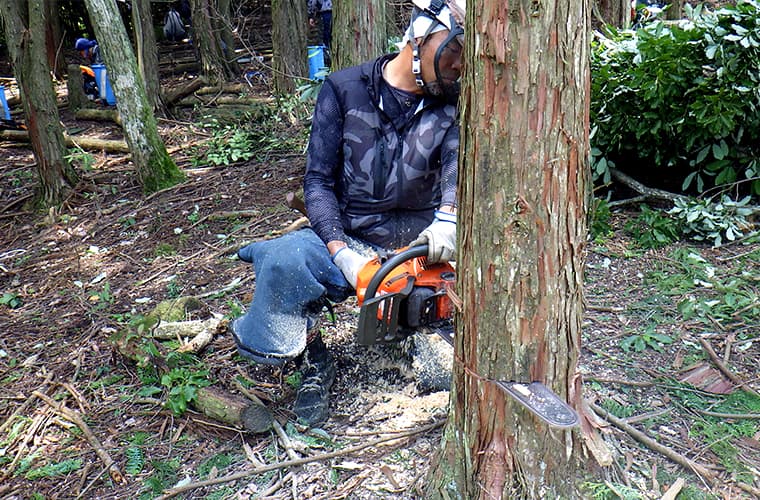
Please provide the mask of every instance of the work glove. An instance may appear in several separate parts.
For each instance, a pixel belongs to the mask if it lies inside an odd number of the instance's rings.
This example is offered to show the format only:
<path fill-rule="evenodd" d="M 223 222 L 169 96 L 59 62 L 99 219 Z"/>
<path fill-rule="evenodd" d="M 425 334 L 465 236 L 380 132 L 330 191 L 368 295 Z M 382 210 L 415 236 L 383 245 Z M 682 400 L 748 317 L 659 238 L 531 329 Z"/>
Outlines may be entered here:
<path fill-rule="evenodd" d="M 343 247 L 336 252 L 332 257 L 333 263 L 339 268 L 350 285 L 355 289 L 357 285 L 358 275 L 360 271 L 371 259 L 347 247 Z"/>
<path fill-rule="evenodd" d="M 430 263 L 443 262 L 454 260 L 456 255 L 456 214 L 436 210 L 433 222 L 424 230 L 420 234 L 409 246 L 416 246 L 426 244 L 428 245 L 428 253 L 427 258 Z"/>

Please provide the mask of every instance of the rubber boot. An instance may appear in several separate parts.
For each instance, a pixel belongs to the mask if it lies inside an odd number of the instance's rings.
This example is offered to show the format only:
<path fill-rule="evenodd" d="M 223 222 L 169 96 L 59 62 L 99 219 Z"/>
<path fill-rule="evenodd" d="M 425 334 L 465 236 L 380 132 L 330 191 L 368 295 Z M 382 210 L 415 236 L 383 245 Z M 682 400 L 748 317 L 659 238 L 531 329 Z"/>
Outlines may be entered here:
<path fill-rule="evenodd" d="M 332 355 L 327 349 L 321 337 L 319 335 L 307 345 L 302 359 L 300 369 L 302 376 L 302 382 L 297 392 L 293 410 L 300 422 L 310 426 L 326 421 L 329 416 L 329 391 L 335 380 L 336 372 L 335 362 Z"/>

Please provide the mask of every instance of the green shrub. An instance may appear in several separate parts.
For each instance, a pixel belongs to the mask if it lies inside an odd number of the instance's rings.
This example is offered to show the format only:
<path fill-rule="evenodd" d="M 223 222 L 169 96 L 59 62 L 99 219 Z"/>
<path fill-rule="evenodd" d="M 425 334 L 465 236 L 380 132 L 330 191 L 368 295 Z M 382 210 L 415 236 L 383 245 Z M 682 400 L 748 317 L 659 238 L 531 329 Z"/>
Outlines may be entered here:
<path fill-rule="evenodd" d="M 669 169 L 671 179 L 681 177 L 680 188 L 701 191 L 713 185 L 724 185 L 742 181 L 749 183 L 754 194 L 760 194 L 760 78 L 756 70 L 760 56 L 760 3 L 753 0 L 738 0 L 737 5 L 714 10 L 684 6 L 688 19 L 673 23 L 656 21 L 635 31 L 609 28 L 593 42 L 591 62 L 592 72 L 592 164 L 596 178 L 607 176 L 609 167 L 635 167 L 637 173 L 663 179 L 663 168 Z"/>
<path fill-rule="evenodd" d="M 651 249 L 663 247 L 678 240 L 680 236 L 677 222 L 666 214 L 650 208 L 646 205 L 642 205 L 640 215 L 635 218 L 628 221 L 625 227 L 626 231 L 634 237 L 638 246 L 647 249 Z"/>

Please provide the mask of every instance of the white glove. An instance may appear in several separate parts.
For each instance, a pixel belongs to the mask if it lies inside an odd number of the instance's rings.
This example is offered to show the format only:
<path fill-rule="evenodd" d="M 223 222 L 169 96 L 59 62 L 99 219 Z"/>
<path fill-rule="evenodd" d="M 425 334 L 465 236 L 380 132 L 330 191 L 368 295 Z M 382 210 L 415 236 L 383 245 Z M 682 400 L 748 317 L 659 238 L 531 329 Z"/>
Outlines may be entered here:
<path fill-rule="evenodd" d="M 348 247 L 342 247 L 331 257 L 334 264 L 339 268 L 350 285 L 354 288 L 356 288 L 359 271 L 372 259 L 362 255 Z"/>
<path fill-rule="evenodd" d="M 434 221 L 424 230 L 420 234 L 409 246 L 416 246 L 426 244 L 428 245 L 428 261 L 432 263 L 450 261 L 455 259 L 456 253 L 456 214 L 436 210 Z"/>

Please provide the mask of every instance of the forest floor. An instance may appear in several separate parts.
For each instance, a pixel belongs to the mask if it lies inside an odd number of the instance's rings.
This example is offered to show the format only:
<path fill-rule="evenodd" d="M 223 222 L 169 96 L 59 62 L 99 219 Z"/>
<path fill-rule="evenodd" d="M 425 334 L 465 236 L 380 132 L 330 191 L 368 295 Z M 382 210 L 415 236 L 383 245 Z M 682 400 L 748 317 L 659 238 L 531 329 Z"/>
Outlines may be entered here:
<path fill-rule="evenodd" d="M 175 358 L 167 378 L 126 358 L 114 347 L 114 333 L 135 330 L 135 321 L 165 300 L 194 295 L 204 304 L 201 315 L 231 319 L 245 311 L 256 283 L 251 267 L 235 258 L 238 247 L 285 232 L 301 215 L 285 204 L 285 193 L 299 189 L 304 168 L 307 105 L 293 99 L 279 102 L 276 111 L 254 122 L 244 109 L 197 105 L 158 123 L 168 148 L 187 175 L 186 182 L 152 195 L 143 195 L 126 154 L 74 151 L 82 181 L 60 209 L 41 214 L 24 208 L 35 187 L 34 160 L 28 146 L 0 141 L 0 448 L 0 498 L 155 498 L 177 485 L 188 487 L 181 498 L 420 499 L 429 465 L 440 442 L 450 394 L 420 390 L 408 359 L 393 348 L 357 346 L 353 338 L 357 314 L 355 301 L 335 305 L 335 322 L 325 322 L 324 336 L 339 365 L 329 420 L 317 430 L 297 425 L 290 410 L 298 378 L 291 363 L 280 369 L 257 365 L 241 357 L 223 325 L 200 354 Z M 608 235 L 589 242 L 587 250 L 586 302 L 580 369 L 587 406 L 581 413 L 595 424 L 586 428 L 579 481 L 585 498 L 660 498 L 681 488 L 679 498 L 755 498 L 760 488 L 759 305 L 760 243 L 746 241 L 718 248 L 685 242 L 657 250 L 642 250 L 623 227 L 638 213 L 613 212 Z M 181 416 L 169 410 L 179 394 L 202 385 L 206 379 L 225 392 L 258 396 L 273 413 L 287 438 L 272 432 L 254 435 L 200 413 L 192 404 Z M 76 120 L 64 110 L 61 118 L 71 135 L 119 139 L 119 129 L 113 124 Z M 253 153 L 248 159 L 214 167 L 208 158 L 234 150 Z M 290 460 L 301 462 L 251 475 L 245 471 Z M 177 348 L 179 341 L 162 341 L 162 354 Z M 259 96 L 267 91 L 262 84 L 250 92 Z"/>

